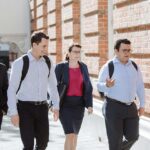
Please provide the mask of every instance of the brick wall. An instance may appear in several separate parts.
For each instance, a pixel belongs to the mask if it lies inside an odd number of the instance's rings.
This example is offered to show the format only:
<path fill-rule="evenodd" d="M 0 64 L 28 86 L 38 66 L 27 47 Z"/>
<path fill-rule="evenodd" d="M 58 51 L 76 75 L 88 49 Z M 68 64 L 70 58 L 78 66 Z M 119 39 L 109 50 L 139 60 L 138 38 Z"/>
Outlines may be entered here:
<path fill-rule="evenodd" d="M 68 46 L 72 41 L 81 43 L 83 52 L 82 59 L 85 61 L 89 68 L 89 72 L 93 80 L 97 79 L 99 70 L 104 63 L 108 60 L 108 0 L 30 0 L 31 7 L 32 21 L 32 31 L 43 31 L 50 36 L 50 40 L 49 51 L 54 62 L 59 62 L 64 59 L 66 50 Z M 149 74 L 150 66 L 150 55 L 149 51 L 150 45 L 150 4 L 148 0 L 113 0 L 113 24 L 114 42 L 119 38 L 127 38 L 131 40 L 133 44 L 133 52 L 132 57 L 139 65 L 142 71 L 144 79 L 146 95 L 146 111 L 150 113 L 150 72 Z M 98 96 L 97 90 L 95 86 L 93 94 L 96 98 Z"/>
<path fill-rule="evenodd" d="M 114 41 L 119 38 L 126 38 L 130 39 L 132 43 L 132 47 L 133 51 L 132 58 L 140 67 L 142 72 L 145 85 L 146 101 L 146 111 L 150 113 L 150 51 L 149 53 L 150 45 L 150 16 L 149 18 L 150 12 L 150 2 L 147 0 L 143 1 L 135 0 L 129 1 L 131 0 L 114 0 L 113 11 L 113 21 L 114 37 Z"/>
<path fill-rule="evenodd" d="M 75 42 L 81 43 L 83 52 L 82 58 L 87 64 L 89 68 L 89 73 L 93 79 L 97 79 L 99 70 L 102 65 L 106 62 L 108 55 L 107 19 L 107 1 L 105 0 L 47 0 L 31 0 L 30 3 L 31 3 L 32 25 L 32 31 L 43 31 L 47 33 L 50 37 L 49 51 L 54 62 L 58 62 L 64 59 L 67 49 L 70 43 Z M 97 89 L 94 87 L 94 96 L 98 97 Z M 46 25 L 47 22 L 47 27 Z"/>

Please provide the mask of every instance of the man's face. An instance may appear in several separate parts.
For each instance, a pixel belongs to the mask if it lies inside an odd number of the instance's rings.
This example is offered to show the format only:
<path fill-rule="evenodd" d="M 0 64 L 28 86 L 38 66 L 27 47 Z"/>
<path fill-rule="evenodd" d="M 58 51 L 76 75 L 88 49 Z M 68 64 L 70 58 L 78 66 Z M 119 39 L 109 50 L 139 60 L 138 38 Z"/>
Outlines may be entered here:
<path fill-rule="evenodd" d="M 126 64 L 128 61 L 130 57 L 131 53 L 131 46 L 132 45 L 128 44 L 121 43 L 119 50 L 116 49 L 115 52 L 117 56 L 118 59 L 124 64 Z"/>
<path fill-rule="evenodd" d="M 33 47 L 35 50 L 38 57 L 40 57 L 44 55 L 47 55 L 48 53 L 48 40 L 44 38 L 42 38 L 41 42 L 39 44 L 33 43 Z"/>

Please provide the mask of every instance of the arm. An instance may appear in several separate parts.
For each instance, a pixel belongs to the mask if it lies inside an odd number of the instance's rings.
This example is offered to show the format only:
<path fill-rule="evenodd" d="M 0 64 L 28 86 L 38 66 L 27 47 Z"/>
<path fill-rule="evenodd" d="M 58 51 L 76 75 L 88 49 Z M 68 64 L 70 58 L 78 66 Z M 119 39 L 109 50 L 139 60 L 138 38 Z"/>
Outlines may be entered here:
<path fill-rule="evenodd" d="M 90 114 L 93 112 L 93 98 L 92 94 L 93 90 L 92 84 L 90 79 L 88 69 L 86 65 L 82 66 L 85 68 L 85 72 L 88 80 L 86 82 L 86 87 L 85 98 L 86 98 L 85 102 L 85 106 L 87 107 L 89 115 Z"/>
<path fill-rule="evenodd" d="M 53 104 L 53 108 L 59 110 L 59 103 L 60 99 L 59 101 L 59 96 L 57 88 L 57 81 L 54 69 L 54 67 L 52 64 L 51 67 L 49 79 L 49 87 L 50 99 L 52 100 Z"/>
<path fill-rule="evenodd" d="M 49 88 L 50 98 L 53 104 L 54 119 L 54 121 L 57 121 L 59 117 L 59 103 L 60 101 L 58 92 L 57 87 L 57 81 L 54 69 L 54 67 L 51 62 L 51 68 L 49 80 Z"/>
<path fill-rule="evenodd" d="M 18 114 L 17 109 L 16 102 L 17 104 L 16 92 L 19 86 L 20 81 L 21 79 L 21 75 L 22 69 L 21 69 L 23 65 L 23 61 L 15 61 L 12 66 L 11 72 L 10 73 L 10 77 L 8 90 L 7 94 L 8 92 L 8 114 L 11 116 L 17 115 Z"/>
<path fill-rule="evenodd" d="M 138 66 L 138 72 L 137 87 L 137 95 L 139 99 L 140 103 L 139 114 L 140 116 L 144 114 L 145 99 L 144 85 L 141 72 Z"/>

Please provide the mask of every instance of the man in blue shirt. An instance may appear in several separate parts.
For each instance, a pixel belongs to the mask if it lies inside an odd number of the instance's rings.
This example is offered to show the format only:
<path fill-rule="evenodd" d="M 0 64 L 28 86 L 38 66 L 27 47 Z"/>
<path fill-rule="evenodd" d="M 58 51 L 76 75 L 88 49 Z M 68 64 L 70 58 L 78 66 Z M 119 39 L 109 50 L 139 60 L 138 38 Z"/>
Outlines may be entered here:
<path fill-rule="evenodd" d="M 116 43 L 114 47 L 116 56 L 111 60 L 113 62 L 114 70 L 113 74 L 111 78 L 109 76 L 108 66 L 109 62 L 108 62 L 104 65 L 100 71 L 99 76 L 97 87 L 100 92 L 104 92 L 106 97 L 105 117 L 105 121 L 108 139 L 109 145 L 109 149 L 112 150 L 129 150 L 138 138 L 139 136 L 139 116 L 143 115 L 144 113 L 145 96 L 144 91 L 144 84 L 142 78 L 141 72 L 138 66 L 137 65 L 137 70 L 130 59 L 131 51 L 131 42 L 127 39 L 121 39 L 116 41 Z M 140 104 L 139 109 L 137 109 L 136 105 L 134 102 L 136 95 L 138 96 Z"/>
<path fill-rule="evenodd" d="M 11 69 L 9 85 L 8 92 L 8 114 L 10 115 L 12 124 L 15 126 L 19 126 L 21 138 L 24 146 L 23 150 L 33 150 L 35 144 L 36 150 L 45 150 L 47 146 L 49 139 L 49 125 L 48 114 L 49 108 L 47 102 L 47 93 L 49 90 L 50 96 L 51 101 L 52 100 L 53 104 L 54 120 L 57 121 L 59 117 L 59 97 L 57 89 L 57 82 L 54 70 L 54 66 L 51 60 L 49 60 L 51 63 L 50 71 L 44 58 L 47 53 L 49 37 L 41 32 L 36 32 L 31 38 L 31 48 L 26 55 L 29 60 L 29 67 L 26 75 L 20 87 L 20 82 L 22 78 L 23 62 L 23 56 L 14 61 Z M 18 92 L 18 87 L 20 88 Z M 35 142 L 36 139 L 36 144 Z"/>

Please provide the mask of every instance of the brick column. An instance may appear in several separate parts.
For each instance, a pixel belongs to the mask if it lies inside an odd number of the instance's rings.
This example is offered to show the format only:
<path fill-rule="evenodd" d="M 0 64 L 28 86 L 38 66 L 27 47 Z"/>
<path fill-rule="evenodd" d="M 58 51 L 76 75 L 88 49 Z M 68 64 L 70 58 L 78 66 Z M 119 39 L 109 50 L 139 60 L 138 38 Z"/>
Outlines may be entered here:
<path fill-rule="evenodd" d="M 99 66 L 100 67 L 107 61 L 108 57 L 108 1 L 106 0 L 98 0 L 98 11 L 99 9 L 98 16 L 98 21 L 99 37 L 99 55 L 100 59 Z"/>
<path fill-rule="evenodd" d="M 31 28 L 31 32 L 33 32 L 37 29 L 36 22 L 36 17 L 37 13 L 36 6 L 36 1 L 38 0 L 33 0 L 34 6 L 33 10 L 34 12 L 34 19 L 33 17 L 31 21 L 32 25 Z"/>
<path fill-rule="evenodd" d="M 80 43 L 80 0 L 73 0 L 73 38 L 74 42 L 76 42 Z"/>
<path fill-rule="evenodd" d="M 56 58 L 56 62 L 58 62 L 62 60 L 62 21 L 61 6 L 61 0 L 56 0 L 56 51 L 57 53 Z"/>
<path fill-rule="evenodd" d="M 45 34 L 49 34 L 48 33 L 47 27 L 48 25 L 47 12 L 48 14 L 47 9 L 47 0 L 43 0 L 43 31 Z"/>

